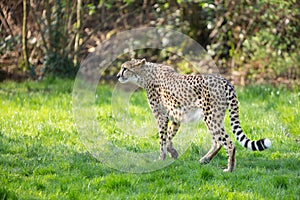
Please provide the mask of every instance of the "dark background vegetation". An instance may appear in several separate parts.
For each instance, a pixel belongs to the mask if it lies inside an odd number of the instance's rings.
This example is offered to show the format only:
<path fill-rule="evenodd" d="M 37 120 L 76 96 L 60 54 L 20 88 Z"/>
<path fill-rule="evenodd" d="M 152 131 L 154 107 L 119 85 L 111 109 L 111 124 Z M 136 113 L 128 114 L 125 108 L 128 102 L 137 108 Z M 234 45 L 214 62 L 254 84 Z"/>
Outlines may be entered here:
<path fill-rule="evenodd" d="M 81 61 L 99 44 L 103 41 L 122 31 L 134 28 L 147 26 L 168 28 L 179 31 L 190 36 L 201 44 L 213 58 L 222 74 L 237 84 L 261 83 L 282 84 L 299 87 L 300 65 L 300 1 L 294 0 L 285 1 L 281 0 L 238 0 L 205 0 L 201 1 L 183 0 L 49 0 L 40 1 L 36 0 L 1 0 L 0 9 L 0 80 L 11 79 L 17 80 L 32 79 L 39 79 L 45 76 L 66 77 L 74 77 Z M 144 57 L 152 61 L 160 61 L 171 60 L 172 57 L 157 59 L 156 51 L 139 52 L 135 57 Z M 116 72 L 117 68 L 111 68 L 105 75 L 105 79 L 110 79 Z"/>

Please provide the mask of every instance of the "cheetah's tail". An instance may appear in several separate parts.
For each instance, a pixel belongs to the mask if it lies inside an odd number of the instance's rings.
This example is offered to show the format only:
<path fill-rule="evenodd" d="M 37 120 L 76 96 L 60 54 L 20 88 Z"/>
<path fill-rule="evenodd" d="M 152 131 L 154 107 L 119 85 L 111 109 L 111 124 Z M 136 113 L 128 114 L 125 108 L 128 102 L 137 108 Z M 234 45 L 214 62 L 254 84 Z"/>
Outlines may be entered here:
<path fill-rule="evenodd" d="M 229 98 L 227 98 L 228 103 L 229 107 L 230 121 L 232 128 L 234 134 L 239 144 L 250 150 L 255 151 L 262 151 L 270 147 L 271 147 L 271 141 L 267 138 L 258 140 L 254 140 L 254 141 L 247 138 L 247 137 L 244 133 L 240 125 L 239 118 L 238 105 L 238 101 L 234 91 L 234 88 L 231 86 L 229 90 Z"/>

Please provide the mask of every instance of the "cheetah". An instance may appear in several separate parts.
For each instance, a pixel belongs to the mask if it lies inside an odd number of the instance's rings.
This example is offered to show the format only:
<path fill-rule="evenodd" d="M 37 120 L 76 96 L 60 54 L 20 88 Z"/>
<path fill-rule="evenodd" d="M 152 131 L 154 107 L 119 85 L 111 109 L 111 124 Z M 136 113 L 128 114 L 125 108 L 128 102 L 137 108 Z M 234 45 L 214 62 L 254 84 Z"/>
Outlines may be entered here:
<path fill-rule="evenodd" d="M 122 64 L 121 69 L 117 75 L 118 81 L 122 83 L 131 82 L 145 89 L 147 93 L 148 102 L 156 120 L 158 125 L 159 140 L 160 146 L 160 154 L 159 159 L 165 160 L 167 151 L 173 159 L 178 159 L 178 153 L 173 146 L 172 141 L 185 117 L 191 111 L 201 109 L 204 121 L 212 138 L 212 145 L 208 153 L 199 160 L 201 164 L 207 164 L 217 155 L 222 146 L 225 148 L 228 160 L 227 168 L 223 171 L 228 172 L 233 172 L 236 163 L 235 158 L 236 148 L 224 128 L 224 119 L 227 108 L 229 108 L 230 122 L 236 140 L 244 147 L 253 151 L 261 151 L 271 147 L 271 141 L 267 138 L 254 141 L 247 138 L 240 125 L 238 106 L 238 102 L 234 87 L 226 79 L 216 75 L 182 75 L 176 72 L 172 67 L 162 64 L 148 62 L 144 59 L 133 59 Z"/>

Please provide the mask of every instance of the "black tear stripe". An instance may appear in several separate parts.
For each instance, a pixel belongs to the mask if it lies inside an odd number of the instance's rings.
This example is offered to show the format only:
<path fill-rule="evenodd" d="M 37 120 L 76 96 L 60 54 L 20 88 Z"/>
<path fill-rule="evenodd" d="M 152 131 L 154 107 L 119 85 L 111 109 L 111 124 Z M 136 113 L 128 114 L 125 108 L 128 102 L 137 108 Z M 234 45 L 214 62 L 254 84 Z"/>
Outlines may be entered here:
<path fill-rule="evenodd" d="M 255 146 L 255 141 L 252 141 L 252 142 L 251 146 L 253 151 L 257 151 L 256 147 Z"/>
<path fill-rule="evenodd" d="M 260 151 L 264 150 L 263 140 L 258 140 L 260 141 L 257 141 L 258 150 Z"/>
<path fill-rule="evenodd" d="M 122 78 L 124 75 L 125 70 L 126 72 L 126 68 L 123 68 L 122 74 L 121 72 Z"/>

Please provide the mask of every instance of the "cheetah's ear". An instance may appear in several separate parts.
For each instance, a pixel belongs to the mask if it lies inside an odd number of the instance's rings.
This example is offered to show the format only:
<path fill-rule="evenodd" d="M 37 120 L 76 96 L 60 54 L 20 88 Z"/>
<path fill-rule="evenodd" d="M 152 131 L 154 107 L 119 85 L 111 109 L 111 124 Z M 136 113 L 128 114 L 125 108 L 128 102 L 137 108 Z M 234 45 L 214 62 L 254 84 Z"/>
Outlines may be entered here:
<path fill-rule="evenodd" d="M 142 64 L 145 64 L 146 63 L 146 59 L 144 57 L 141 61 Z"/>

